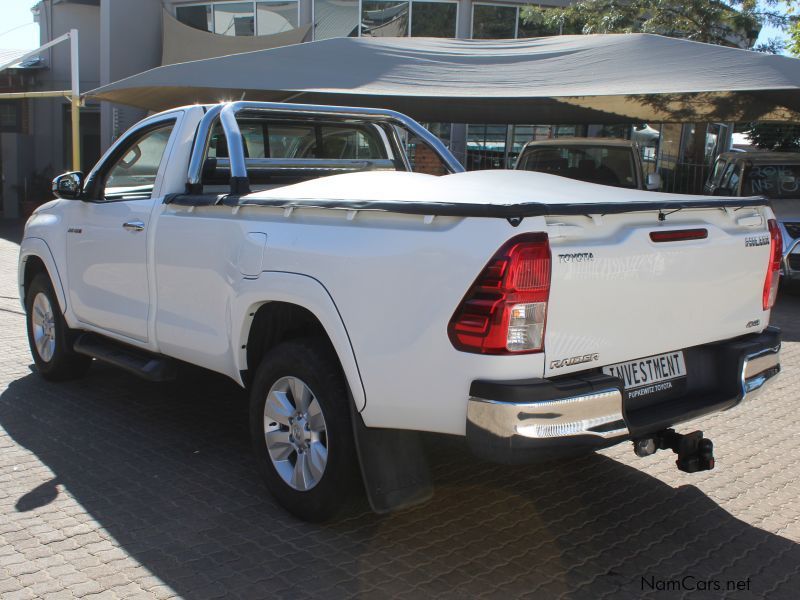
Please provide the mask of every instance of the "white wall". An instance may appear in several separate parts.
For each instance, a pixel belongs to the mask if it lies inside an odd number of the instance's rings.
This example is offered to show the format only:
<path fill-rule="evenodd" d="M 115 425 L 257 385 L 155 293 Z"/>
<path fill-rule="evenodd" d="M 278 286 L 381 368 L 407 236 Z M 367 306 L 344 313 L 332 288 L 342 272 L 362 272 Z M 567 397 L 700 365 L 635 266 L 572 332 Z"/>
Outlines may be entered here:
<path fill-rule="evenodd" d="M 150 69 L 160 65 L 162 49 L 162 28 L 161 24 L 163 5 L 162 0 L 101 0 L 100 13 L 100 85 L 104 85 Z M 107 147 L 112 141 L 142 117 L 146 113 L 131 108 L 103 103 L 101 107 L 101 139 L 103 148 Z"/>
<path fill-rule="evenodd" d="M 96 88 L 100 81 L 100 12 L 97 6 L 79 4 L 42 2 L 40 6 L 40 39 L 43 44 L 68 32 L 73 28 L 79 31 L 79 52 L 80 90 L 85 91 Z M 50 168 L 54 174 L 70 168 L 70 155 L 64 151 L 70 145 L 64 138 L 64 111 L 69 102 L 59 99 L 41 99 L 31 101 L 30 123 L 33 134 L 34 165 L 28 171 Z M 39 90 L 71 90 L 70 49 L 68 42 L 54 47 L 42 55 L 49 67 L 37 76 Z"/>

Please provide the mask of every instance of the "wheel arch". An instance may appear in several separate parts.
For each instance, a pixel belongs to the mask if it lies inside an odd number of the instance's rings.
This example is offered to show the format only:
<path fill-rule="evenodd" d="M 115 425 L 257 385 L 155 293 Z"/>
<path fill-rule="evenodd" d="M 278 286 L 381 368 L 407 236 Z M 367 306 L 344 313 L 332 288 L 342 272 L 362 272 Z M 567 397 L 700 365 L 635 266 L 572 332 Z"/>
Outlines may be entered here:
<path fill-rule="evenodd" d="M 25 295 L 30 283 L 38 273 L 43 272 L 48 275 L 59 304 L 62 315 L 67 309 L 67 300 L 55 261 L 46 242 L 39 238 L 25 238 L 21 244 L 18 271 L 18 282 L 20 298 L 24 308 Z"/>
<path fill-rule="evenodd" d="M 296 273 L 276 272 L 264 272 L 256 279 L 246 280 L 232 310 L 234 341 L 236 367 L 245 385 L 263 355 L 276 344 L 286 340 L 316 334 L 323 335 L 330 343 L 339 361 L 351 392 L 356 410 L 362 411 L 366 403 L 366 395 L 359 369 L 354 348 L 341 315 L 332 297 L 323 284 L 313 277 Z"/>

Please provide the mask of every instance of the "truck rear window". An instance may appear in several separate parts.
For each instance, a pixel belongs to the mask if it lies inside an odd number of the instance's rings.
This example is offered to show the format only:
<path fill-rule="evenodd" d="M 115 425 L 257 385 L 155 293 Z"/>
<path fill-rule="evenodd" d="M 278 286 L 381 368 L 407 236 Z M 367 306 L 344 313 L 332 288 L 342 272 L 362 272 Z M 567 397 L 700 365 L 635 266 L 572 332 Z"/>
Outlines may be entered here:
<path fill-rule="evenodd" d="M 387 159 L 385 146 L 374 127 L 366 125 L 358 125 L 270 122 L 259 120 L 243 120 L 238 123 L 244 140 L 246 158 L 314 159 Z M 221 126 L 217 126 L 212 136 L 208 157 L 213 158 L 228 158 L 227 146 Z"/>
<path fill-rule="evenodd" d="M 784 197 L 800 197 L 800 165 L 756 165 L 746 168 L 743 182 L 742 195 L 761 195 L 773 198 Z"/>
<path fill-rule="evenodd" d="M 632 149 L 625 147 L 567 145 L 563 146 L 546 145 L 538 147 L 528 147 L 520 161 L 520 169 L 547 173 L 599 184 L 628 188 L 637 188 L 637 182 Z"/>

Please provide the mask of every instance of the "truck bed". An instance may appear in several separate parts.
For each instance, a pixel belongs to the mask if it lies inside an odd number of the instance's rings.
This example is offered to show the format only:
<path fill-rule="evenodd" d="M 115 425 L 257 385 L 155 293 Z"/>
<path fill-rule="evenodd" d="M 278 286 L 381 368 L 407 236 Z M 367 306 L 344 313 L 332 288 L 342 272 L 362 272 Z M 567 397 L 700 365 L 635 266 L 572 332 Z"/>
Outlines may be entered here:
<path fill-rule="evenodd" d="M 554 215 L 608 214 L 654 210 L 668 211 L 691 208 L 731 208 L 765 206 L 769 201 L 760 197 L 718 197 L 669 194 L 602 186 L 537 172 L 504 170 L 457 173 L 440 177 L 410 172 L 374 171 L 335 175 L 282 186 L 276 185 L 242 196 L 228 194 L 182 195 L 171 196 L 169 202 L 184 205 L 222 204 L 243 206 L 306 207 L 357 210 L 375 210 L 408 214 L 467 217 L 514 218 Z"/>

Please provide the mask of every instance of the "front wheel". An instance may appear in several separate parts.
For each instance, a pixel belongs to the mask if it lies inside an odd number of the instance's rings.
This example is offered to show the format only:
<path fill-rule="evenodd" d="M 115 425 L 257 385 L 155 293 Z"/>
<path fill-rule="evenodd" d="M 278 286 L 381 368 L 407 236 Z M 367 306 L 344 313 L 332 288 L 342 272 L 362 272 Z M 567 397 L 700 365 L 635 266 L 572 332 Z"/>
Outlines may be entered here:
<path fill-rule="evenodd" d="M 318 522 L 334 517 L 345 505 L 353 490 L 359 486 L 357 457 L 355 451 L 346 383 L 340 365 L 329 345 L 322 339 L 311 338 L 286 342 L 278 345 L 265 356 L 258 368 L 251 388 L 250 407 L 250 423 L 252 442 L 258 467 L 270 492 L 285 509 L 301 519 Z"/>
<path fill-rule="evenodd" d="M 75 352 L 72 347 L 74 332 L 69 329 L 59 308 L 58 302 L 47 274 L 41 273 L 33 278 L 26 291 L 25 298 L 27 329 L 29 344 L 32 356 L 39 372 L 46 380 L 59 381 L 77 378 L 85 374 L 91 363 L 91 358 Z"/>

